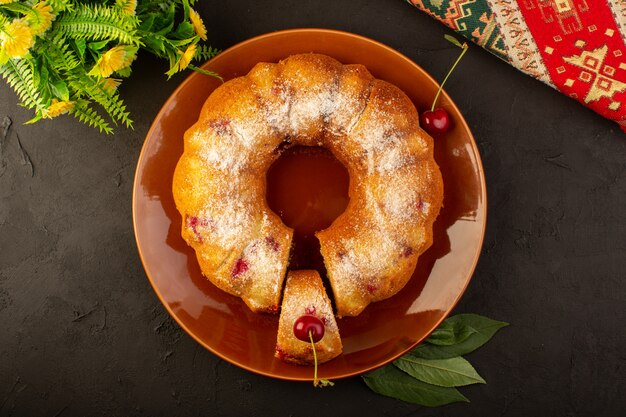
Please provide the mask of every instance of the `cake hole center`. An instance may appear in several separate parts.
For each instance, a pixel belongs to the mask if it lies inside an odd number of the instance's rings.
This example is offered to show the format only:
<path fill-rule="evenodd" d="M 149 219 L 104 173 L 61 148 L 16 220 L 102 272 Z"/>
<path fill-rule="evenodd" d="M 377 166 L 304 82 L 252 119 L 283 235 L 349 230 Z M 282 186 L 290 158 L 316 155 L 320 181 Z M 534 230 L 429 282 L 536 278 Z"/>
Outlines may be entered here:
<path fill-rule="evenodd" d="M 283 151 L 280 157 L 272 164 L 267 173 L 267 199 L 269 207 L 278 215 L 286 225 L 294 229 L 294 243 L 291 256 L 290 269 L 317 269 L 320 273 L 325 274 L 318 239 L 313 235 L 317 231 L 325 229 L 344 211 L 348 204 L 349 174 L 343 164 L 326 148 L 318 147 L 294 146 Z"/>

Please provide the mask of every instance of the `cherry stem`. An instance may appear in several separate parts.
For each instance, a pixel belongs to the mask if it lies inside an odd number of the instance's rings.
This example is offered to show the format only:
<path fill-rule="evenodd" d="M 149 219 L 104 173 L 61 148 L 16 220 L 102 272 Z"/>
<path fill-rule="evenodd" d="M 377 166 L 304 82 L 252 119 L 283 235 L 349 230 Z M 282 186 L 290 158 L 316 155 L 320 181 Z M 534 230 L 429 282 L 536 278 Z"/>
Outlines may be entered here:
<path fill-rule="evenodd" d="M 313 338 L 312 330 L 308 331 L 309 338 L 313 352 L 314 360 L 314 381 L 313 383 L 314 387 L 321 387 L 332 386 L 335 384 L 327 379 L 318 380 L 317 373 L 318 364 L 315 345 Z"/>
<path fill-rule="evenodd" d="M 318 384 L 317 371 L 318 365 L 316 351 L 315 344 L 313 340 L 313 335 L 311 330 L 309 330 L 308 333 L 312 348 L 313 352 L 314 360 L 314 380 L 313 384 L 316 388 Z"/>
<path fill-rule="evenodd" d="M 469 48 L 467 43 L 465 42 L 461 45 L 462 51 L 461 53 L 447 74 L 443 81 L 440 85 L 431 107 L 431 111 L 434 111 L 437 100 L 442 90 L 445 83 L 463 56 Z"/>

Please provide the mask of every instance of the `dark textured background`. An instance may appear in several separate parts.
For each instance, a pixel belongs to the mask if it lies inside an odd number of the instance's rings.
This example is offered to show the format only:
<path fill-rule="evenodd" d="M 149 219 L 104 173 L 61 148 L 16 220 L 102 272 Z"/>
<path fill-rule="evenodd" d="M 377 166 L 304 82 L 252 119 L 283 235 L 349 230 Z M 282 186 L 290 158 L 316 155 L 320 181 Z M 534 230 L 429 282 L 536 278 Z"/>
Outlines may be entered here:
<path fill-rule="evenodd" d="M 477 47 L 472 47 L 447 87 L 474 132 L 484 161 L 489 197 L 489 217 L 485 245 L 474 277 L 456 312 L 477 312 L 513 324 L 469 358 L 489 384 L 462 389 L 473 402 L 431 410 L 372 394 L 359 378 L 341 380 L 331 389 L 315 390 L 308 384 L 279 381 L 252 374 L 226 363 L 204 350 L 172 321 L 154 294 L 143 271 L 134 242 L 131 215 L 131 193 L 134 170 L 143 139 L 160 106 L 183 77 L 165 82 L 165 64 L 143 54 L 136 63 L 134 74 L 121 90 L 135 119 L 135 130 L 118 129 L 116 136 L 106 137 L 68 117 L 24 126 L 31 112 L 17 106 L 14 94 L 1 84 L 0 123 L 7 116 L 14 122 L 7 134 L 0 137 L 0 415 L 33 416 L 167 415 L 258 416 L 291 415 L 456 416 L 622 416 L 626 407 L 626 273 L 626 137 L 617 126 L 538 82 L 527 77 Z M 275 1 L 206 1 L 200 6 L 213 45 L 222 49 L 253 36 L 278 29 L 301 27 L 335 28 L 366 35 L 400 50 L 440 80 L 459 51 L 443 40 L 444 27 L 399 0 Z"/>

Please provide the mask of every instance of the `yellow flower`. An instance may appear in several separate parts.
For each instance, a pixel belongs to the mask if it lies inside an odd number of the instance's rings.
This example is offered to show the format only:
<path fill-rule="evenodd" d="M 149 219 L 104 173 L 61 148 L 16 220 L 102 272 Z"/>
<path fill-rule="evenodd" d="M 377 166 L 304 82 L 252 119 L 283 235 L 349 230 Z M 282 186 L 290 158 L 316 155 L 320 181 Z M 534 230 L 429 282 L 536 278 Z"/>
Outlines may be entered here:
<path fill-rule="evenodd" d="M 116 0 L 116 5 L 122 9 L 122 11 L 130 15 L 134 15 L 135 13 L 136 8 L 137 4 L 137 0 Z"/>
<path fill-rule="evenodd" d="M 182 71 L 184 69 L 188 66 L 195 55 L 196 49 L 196 44 L 192 44 L 187 47 L 187 48 L 183 54 L 182 52 L 182 55 L 178 63 L 178 71 Z"/>
<path fill-rule="evenodd" d="M 32 7 L 33 13 L 29 13 L 27 17 L 29 21 L 32 30 L 35 35 L 39 35 L 44 33 L 50 26 L 55 17 L 52 12 L 52 7 L 48 5 L 46 1 L 41 1 L 43 2 L 39 2 Z"/>
<path fill-rule="evenodd" d="M 0 40 L 2 48 L 10 58 L 19 58 L 25 56 L 34 43 L 34 39 L 33 34 L 28 24 L 25 20 L 20 18 L 14 20 L 3 28 L 0 32 Z"/>
<path fill-rule="evenodd" d="M 102 89 L 104 89 L 107 93 L 112 94 L 116 91 L 121 82 L 121 80 L 120 79 L 110 78 L 106 78 L 102 80 L 101 85 Z"/>
<path fill-rule="evenodd" d="M 17 0 L 0 0 L 0 4 L 7 4 L 15 2 Z"/>
<path fill-rule="evenodd" d="M 105 52 L 98 60 L 90 72 L 89 75 L 108 77 L 114 72 L 128 67 L 136 57 L 137 47 L 125 45 L 118 45 Z"/>
<path fill-rule="evenodd" d="M 195 32 L 202 40 L 207 40 L 207 33 L 206 28 L 200 16 L 194 9 L 190 8 L 189 17 Z"/>
<path fill-rule="evenodd" d="M 72 101 L 59 101 L 56 99 L 52 99 L 52 103 L 46 110 L 43 116 L 45 118 L 53 118 L 68 112 L 69 110 L 73 108 L 75 103 Z"/>

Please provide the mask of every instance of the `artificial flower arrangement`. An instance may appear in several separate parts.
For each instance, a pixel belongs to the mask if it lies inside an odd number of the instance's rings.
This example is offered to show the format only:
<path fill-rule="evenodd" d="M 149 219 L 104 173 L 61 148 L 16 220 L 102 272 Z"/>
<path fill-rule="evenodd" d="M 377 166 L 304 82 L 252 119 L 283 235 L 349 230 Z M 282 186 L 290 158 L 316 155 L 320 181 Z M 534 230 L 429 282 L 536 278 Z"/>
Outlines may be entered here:
<path fill-rule="evenodd" d="M 219 52 L 201 42 L 207 39 L 206 27 L 197 11 L 192 8 L 196 0 L 106 0 L 102 1 L 68 0 L 21 1 L 11 0 L 0 0 L 0 74 L 19 96 L 22 105 L 34 110 L 36 116 L 27 123 L 32 123 L 44 118 L 52 118 L 67 113 L 105 133 L 113 133 L 111 123 L 132 127 L 132 120 L 117 90 L 121 80 L 131 75 L 131 66 L 140 48 L 169 61 L 168 77 L 187 68 L 220 78 L 217 74 L 197 67 L 192 63 L 212 58 Z M 109 122 L 95 109 L 97 104 L 109 115 Z"/>

